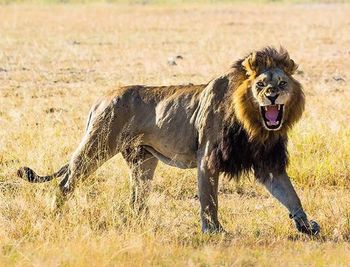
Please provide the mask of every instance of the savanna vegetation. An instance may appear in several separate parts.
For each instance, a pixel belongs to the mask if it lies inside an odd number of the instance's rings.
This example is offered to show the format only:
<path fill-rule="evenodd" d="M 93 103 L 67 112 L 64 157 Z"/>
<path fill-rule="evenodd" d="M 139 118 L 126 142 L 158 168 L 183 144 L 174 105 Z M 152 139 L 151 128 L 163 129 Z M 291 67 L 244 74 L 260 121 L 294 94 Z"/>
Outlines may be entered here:
<path fill-rule="evenodd" d="M 197 1 L 190 4 L 149 4 L 144 5 L 95 3 L 86 4 L 12 4 L 0 6 L 0 266 L 9 266 L 232 266 L 348 266 L 350 262 L 350 129 L 349 125 L 350 35 L 350 8 L 349 4 L 237 3 L 204 4 Z M 90 106 L 95 99 L 111 88 L 129 84 L 150 84 L 161 85 L 194 83 L 204 83 L 227 69 L 231 63 L 253 49 L 261 48 L 266 45 L 285 46 L 293 58 L 300 66 L 295 77 L 303 83 L 307 101 L 305 115 L 290 134 L 289 150 L 291 162 L 288 171 L 310 217 L 316 219 L 322 228 L 320 236 L 311 238 L 297 233 L 285 209 L 264 190 L 250 175 L 236 182 L 221 179 L 219 200 L 220 206 L 219 216 L 228 234 L 204 235 L 200 232 L 199 205 L 196 195 L 196 170 L 185 171 L 159 164 L 153 185 L 153 192 L 149 200 L 150 215 L 136 219 L 129 207 L 128 167 L 120 156 L 116 156 L 80 185 L 61 213 L 52 212 L 52 206 L 58 181 L 37 185 L 28 184 L 15 176 L 19 166 L 30 165 L 41 174 L 52 172 L 68 160 L 81 138 Z"/>

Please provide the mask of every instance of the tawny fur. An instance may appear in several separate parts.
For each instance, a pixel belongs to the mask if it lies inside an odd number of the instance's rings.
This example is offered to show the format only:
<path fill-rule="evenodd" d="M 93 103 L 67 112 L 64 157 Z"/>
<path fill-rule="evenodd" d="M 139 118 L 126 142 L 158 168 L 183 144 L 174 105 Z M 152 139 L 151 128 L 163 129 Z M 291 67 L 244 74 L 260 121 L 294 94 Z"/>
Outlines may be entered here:
<path fill-rule="evenodd" d="M 256 178 L 267 186 L 268 190 L 287 207 L 299 231 L 315 235 L 320 231 L 317 223 L 309 224 L 298 197 L 286 173 L 286 167 L 288 163 L 287 142 L 287 131 L 301 118 L 305 101 L 301 86 L 292 76 L 297 67 L 286 51 L 268 47 L 250 54 L 242 60 L 238 60 L 226 73 L 206 84 L 196 85 L 154 87 L 146 86 L 128 86 L 117 89 L 98 100 L 91 109 L 84 137 L 68 163 L 52 176 L 39 176 L 30 168 L 23 168 L 18 171 L 18 175 L 31 182 L 45 182 L 60 176 L 64 176 L 60 183 L 60 194 L 64 197 L 73 191 L 77 181 L 85 179 L 106 161 L 118 153 L 122 154 L 131 170 L 132 205 L 135 210 L 142 211 L 146 209 L 145 201 L 148 197 L 150 185 L 158 160 L 175 167 L 184 168 L 197 168 L 198 190 L 201 208 L 202 232 L 215 232 L 223 230 L 218 218 L 218 182 L 220 173 L 233 177 L 239 177 L 241 173 L 253 170 Z"/>
<path fill-rule="evenodd" d="M 288 130 L 299 120 L 303 112 L 305 103 L 304 96 L 300 83 L 292 77 L 297 67 L 285 49 L 278 50 L 268 47 L 261 50 L 251 53 L 244 58 L 235 62 L 226 73 L 206 84 L 198 85 L 166 86 L 157 87 L 145 86 L 130 86 L 122 87 L 107 94 L 96 102 L 91 110 L 85 136 L 69 163 L 66 176 L 67 181 L 75 180 L 79 177 L 85 177 L 114 155 L 120 152 L 127 158 L 126 151 L 130 150 L 132 140 L 138 139 L 138 145 L 158 159 L 168 164 L 182 168 L 192 168 L 198 166 L 198 155 L 203 155 L 203 161 L 213 173 L 224 171 L 218 167 L 220 160 L 230 162 L 230 153 L 234 153 L 232 146 L 234 142 L 228 136 L 237 136 L 236 131 L 244 135 L 239 137 L 246 141 L 253 155 L 261 155 L 243 168 L 248 169 L 254 165 L 253 161 L 272 153 L 279 145 L 278 151 L 283 150 L 278 161 L 283 169 L 287 161 L 286 147 Z M 261 116 L 256 101 L 253 97 L 251 88 L 253 79 L 266 70 L 278 68 L 282 70 L 289 78 L 291 84 L 289 88 L 290 100 L 286 104 L 283 127 L 277 131 L 269 131 L 262 127 Z M 52 179 L 48 176 L 42 178 L 29 168 L 24 168 L 18 172 L 22 177 L 32 181 L 46 181 Z"/>

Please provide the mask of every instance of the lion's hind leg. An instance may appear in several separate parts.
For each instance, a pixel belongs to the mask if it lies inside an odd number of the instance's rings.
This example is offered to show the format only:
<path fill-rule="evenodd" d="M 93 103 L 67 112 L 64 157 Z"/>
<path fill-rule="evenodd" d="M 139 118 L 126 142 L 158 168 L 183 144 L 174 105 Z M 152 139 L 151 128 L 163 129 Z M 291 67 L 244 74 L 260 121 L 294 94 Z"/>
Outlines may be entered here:
<path fill-rule="evenodd" d="M 66 200 L 73 191 L 78 181 L 82 181 L 94 172 L 103 164 L 108 160 L 119 152 L 119 146 L 118 146 L 121 130 L 117 128 L 113 128 L 113 113 L 109 112 L 98 117 L 91 123 L 80 144 L 73 154 L 69 162 L 68 169 L 60 183 L 59 187 L 60 189 L 57 204 L 58 207 L 65 202 L 60 200 Z"/>
<path fill-rule="evenodd" d="M 151 185 L 151 181 L 153 177 L 158 161 L 153 155 L 140 146 L 133 149 L 130 148 L 123 151 L 122 154 L 128 165 L 130 169 L 130 178 L 131 192 L 130 203 L 133 210 L 139 215 L 147 211 L 147 207 L 146 203 L 150 193 Z"/>
<path fill-rule="evenodd" d="M 60 192 L 64 199 L 73 192 L 77 182 L 83 180 L 96 171 L 98 167 L 99 167 L 117 153 L 116 147 L 107 147 L 106 144 L 111 143 L 106 140 L 100 140 L 99 135 L 97 131 L 86 134 L 83 140 L 77 149 L 73 154 L 69 162 L 68 169 L 60 183 Z"/>

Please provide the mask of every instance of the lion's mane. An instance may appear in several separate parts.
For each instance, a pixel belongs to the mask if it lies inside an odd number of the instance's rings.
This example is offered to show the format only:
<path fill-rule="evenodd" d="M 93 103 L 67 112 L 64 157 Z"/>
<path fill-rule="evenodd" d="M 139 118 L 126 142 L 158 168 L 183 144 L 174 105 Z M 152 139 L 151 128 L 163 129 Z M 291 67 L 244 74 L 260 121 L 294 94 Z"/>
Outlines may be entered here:
<path fill-rule="evenodd" d="M 304 95 L 300 83 L 291 76 L 296 71 L 297 66 L 289 56 L 288 52 L 281 48 L 279 52 L 274 48 L 268 47 L 253 53 L 242 59 L 234 63 L 230 71 L 230 76 L 232 88 L 230 88 L 232 97 L 226 105 L 225 113 L 227 118 L 223 122 L 219 140 L 215 146 L 209 158 L 209 165 L 212 170 L 221 172 L 231 177 L 239 177 L 242 172 L 247 172 L 253 168 L 256 171 L 267 169 L 273 171 L 282 171 L 286 168 L 288 161 L 287 143 L 288 141 L 287 132 L 300 118 L 304 110 L 305 102 Z M 268 131 L 262 125 L 259 110 L 254 106 L 252 93 L 250 89 L 251 81 L 258 75 L 267 69 L 276 67 L 281 69 L 290 77 L 293 87 L 291 91 L 291 99 L 285 109 L 283 127 L 277 131 Z"/>

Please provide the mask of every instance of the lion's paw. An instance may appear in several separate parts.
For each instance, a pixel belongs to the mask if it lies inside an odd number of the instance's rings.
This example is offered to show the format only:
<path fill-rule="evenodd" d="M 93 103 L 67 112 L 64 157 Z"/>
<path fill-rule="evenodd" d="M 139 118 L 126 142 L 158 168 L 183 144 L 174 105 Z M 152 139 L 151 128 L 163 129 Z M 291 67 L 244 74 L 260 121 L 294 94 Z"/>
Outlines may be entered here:
<path fill-rule="evenodd" d="M 299 221 L 295 220 L 296 227 L 299 232 L 304 233 L 309 235 L 314 236 L 318 235 L 320 231 L 320 227 L 318 223 L 317 222 L 312 220 L 308 222 Z"/>
<path fill-rule="evenodd" d="M 226 233 L 225 229 L 223 228 L 221 224 L 214 224 L 210 223 L 210 224 L 203 225 L 202 228 L 202 232 L 206 234 L 213 234 Z"/>

